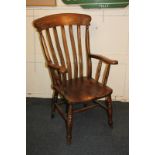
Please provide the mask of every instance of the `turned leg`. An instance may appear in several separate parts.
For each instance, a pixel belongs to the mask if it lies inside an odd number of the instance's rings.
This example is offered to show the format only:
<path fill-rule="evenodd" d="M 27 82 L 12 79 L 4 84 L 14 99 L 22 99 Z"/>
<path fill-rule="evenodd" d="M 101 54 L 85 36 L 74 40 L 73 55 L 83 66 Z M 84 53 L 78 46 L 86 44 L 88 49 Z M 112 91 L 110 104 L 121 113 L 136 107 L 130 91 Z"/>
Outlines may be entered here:
<path fill-rule="evenodd" d="M 58 98 L 58 94 L 55 90 L 54 92 L 53 99 L 51 105 L 51 118 L 54 118 L 55 106 L 56 102 L 57 103 Z"/>
<path fill-rule="evenodd" d="M 112 103 L 111 96 L 108 96 L 106 100 L 107 109 L 108 119 L 108 123 L 111 128 L 113 127 L 112 114 Z"/>
<path fill-rule="evenodd" d="M 68 111 L 67 116 L 66 126 L 67 134 L 67 143 L 70 144 L 71 144 L 72 134 L 72 123 L 73 125 L 72 115 L 73 111 L 72 110 L 72 105 L 70 104 L 68 104 L 68 108 L 67 113 Z"/>

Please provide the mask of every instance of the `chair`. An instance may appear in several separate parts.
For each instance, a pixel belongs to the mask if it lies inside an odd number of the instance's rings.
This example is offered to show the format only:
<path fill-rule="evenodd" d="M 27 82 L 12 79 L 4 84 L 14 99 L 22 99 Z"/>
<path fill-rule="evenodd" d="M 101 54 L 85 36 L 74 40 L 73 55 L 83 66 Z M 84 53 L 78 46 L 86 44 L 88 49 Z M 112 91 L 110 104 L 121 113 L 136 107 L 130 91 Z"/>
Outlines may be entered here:
<path fill-rule="evenodd" d="M 90 53 L 89 29 L 91 18 L 89 15 L 70 13 L 65 13 L 61 14 L 56 14 L 47 16 L 34 20 L 34 23 L 33 23 L 39 34 L 42 46 L 48 67 L 51 74 L 52 82 L 52 87 L 54 91 L 53 97 L 52 110 L 52 117 L 54 117 L 55 109 L 65 121 L 66 125 L 67 139 L 67 143 L 71 144 L 72 135 L 73 115 L 74 113 L 81 112 L 94 108 L 98 106 L 106 110 L 108 117 L 108 123 L 111 128 L 113 124 L 112 119 L 112 102 L 111 95 L 113 91 L 107 84 L 108 77 L 111 65 L 118 64 L 118 61 L 109 59 L 103 56 Z M 62 96 L 66 104 L 66 110 L 64 113 L 61 107 L 58 103 L 58 95 Z M 92 78 L 92 59 L 98 60 L 98 64 L 96 70 L 95 78 Z M 101 68 L 103 63 L 106 65 L 104 71 L 102 82 L 99 82 L 101 72 Z M 74 104 L 83 104 L 84 106 L 79 109 L 75 109 Z M 105 104 L 104 104 L 96 100 L 101 98 L 105 98 Z M 84 75 L 84 61 L 86 68 L 86 75 Z M 82 28 L 85 31 L 82 37 Z M 83 43 L 85 44 L 85 50 L 83 50 Z M 84 60 L 84 53 L 86 56 L 86 60 Z M 61 33 L 58 33 L 58 29 L 59 29 Z M 68 37 L 66 36 L 68 31 Z M 76 30 L 74 29 L 76 26 Z M 81 40 L 84 39 L 84 41 Z"/>

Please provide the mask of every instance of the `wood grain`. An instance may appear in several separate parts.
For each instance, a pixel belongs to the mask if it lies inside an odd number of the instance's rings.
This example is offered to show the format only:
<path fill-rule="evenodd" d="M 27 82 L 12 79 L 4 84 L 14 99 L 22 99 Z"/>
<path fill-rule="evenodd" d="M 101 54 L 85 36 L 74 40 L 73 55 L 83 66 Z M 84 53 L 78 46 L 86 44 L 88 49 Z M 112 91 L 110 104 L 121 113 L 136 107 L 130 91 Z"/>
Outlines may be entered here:
<path fill-rule="evenodd" d="M 77 36 L 78 44 L 78 48 L 79 62 L 79 77 L 83 77 L 83 60 L 82 49 L 81 36 L 81 28 L 79 24 L 77 27 Z"/>
<path fill-rule="evenodd" d="M 70 59 L 68 46 L 67 43 L 66 35 L 64 26 L 61 26 L 61 30 L 62 34 L 63 44 L 65 53 L 67 65 L 68 71 L 68 79 L 71 79 L 72 77 L 72 70 L 71 63 Z"/>
<path fill-rule="evenodd" d="M 95 80 L 98 81 L 100 76 L 102 64 L 102 63 L 101 59 L 98 63 L 96 72 L 95 76 Z"/>
<path fill-rule="evenodd" d="M 57 26 L 70 25 L 90 25 L 91 17 L 88 15 L 81 14 L 69 13 L 64 13 L 62 14 L 58 14 L 46 16 L 35 20 L 34 22 L 34 26 L 39 30 L 37 31 L 42 31 L 44 29 Z"/>
<path fill-rule="evenodd" d="M 85 38 L 86 46 L 86 50 L 87 54 L 86 52 L 87 64 L 87 76 L 90 77 L 91 77 L 92 71 L 92 66 L 90 56 L 90 43 L 89 30 L 89 26 L 86 26 L 86 34 Z"/>
<path fill-rule="evenodd" d="M 49 30 L 50 29 L 46 29 L 46 32 L 49 45 L 52 56 L 54 63 L 58 65 L 58 61 L 56 55 L 53 45 L 51 38 L 51 36 Z"/>
<path fill-rule="evenodd" d="M 78 68 L 77 55 L 76 50 L 74 37 L 73 33 L 73 29 L 72 25 L 69 25 L 69 31 L 71 43 L 73 55 L 74 71 L 74 78 L 77 78 L 78 76 Z"/>

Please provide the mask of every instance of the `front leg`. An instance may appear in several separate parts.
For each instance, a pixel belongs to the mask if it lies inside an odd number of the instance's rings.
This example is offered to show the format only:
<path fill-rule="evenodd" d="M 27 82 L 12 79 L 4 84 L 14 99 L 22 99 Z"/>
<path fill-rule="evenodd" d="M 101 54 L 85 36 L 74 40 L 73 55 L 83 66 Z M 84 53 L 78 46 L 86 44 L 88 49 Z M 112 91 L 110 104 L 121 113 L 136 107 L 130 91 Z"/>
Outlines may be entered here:
<path fill-rule="evenodd" d="M 71 144 L 72 134 L 72 126 L 73 122 L 72 113 L 73 115 L 72 105 L 70 104 L 68 104 L 67 117 L 66 125 L 67 135 L 67 143 L 70 144 Z"/>

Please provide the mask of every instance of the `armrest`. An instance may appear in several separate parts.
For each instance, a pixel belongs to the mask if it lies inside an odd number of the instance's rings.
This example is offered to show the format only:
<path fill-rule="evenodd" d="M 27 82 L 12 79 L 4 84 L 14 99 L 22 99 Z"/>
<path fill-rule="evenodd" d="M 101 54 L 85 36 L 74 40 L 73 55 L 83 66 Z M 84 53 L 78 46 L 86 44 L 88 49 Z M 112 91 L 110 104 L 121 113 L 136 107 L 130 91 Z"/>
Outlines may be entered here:
<path fill-rule="evenodd" d="M 50 68 L 57 70 L 61 73 L 63 73 L 63 74 L 67 72 L 67 69 L 65 67 L 56 65 L 57 64 L 51 64 L 53 63 L 49 62 L 47 63 L 48 67 L 52 67 Z"/>
<path fill-rule="evenodd" d="M 116 60 L 112 60 L 108 58 L 101 55 L 91 54 L 90 53 L 90 57 L 93 58 L 98 59 L 108 64 L 114 64 L 112 65 L 118 64 L 118 61 Z"/>

